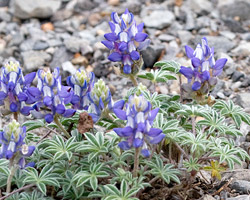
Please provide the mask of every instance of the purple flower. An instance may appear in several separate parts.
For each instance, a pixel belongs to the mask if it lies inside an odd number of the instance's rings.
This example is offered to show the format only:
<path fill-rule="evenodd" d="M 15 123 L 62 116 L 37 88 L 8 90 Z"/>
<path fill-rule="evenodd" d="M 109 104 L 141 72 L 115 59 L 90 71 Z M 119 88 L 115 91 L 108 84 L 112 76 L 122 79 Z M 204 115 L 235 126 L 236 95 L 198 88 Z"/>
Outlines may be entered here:
<path fill-rule="evenodd" d="M 197 91 L 204 88 L 204 85 L 208 85 L 210 86 L 205 86 L 210 90 L 216 84 L 217 80 L 217 76 L 219 76 L 222 72 L 223 68 L 228 60 L 226 58 L 222 58 L 218 60 L 215 62 L 214 55 L 214 49 L 209 47 L 208 43 L 206 38 L 205 37 L 201 40 L 201 44 L 198 44 L 195 50 L 188 46 L 185 47 L 186 52 L 187 56 L 191 59 L 192 64 L 191 68 L 187 67 L 181 66 L 180 73 L 184 75 L 188 80 L 189 84 L 192 84 L 192 89 L 193 91 Z M 205 90 L 205 94 L 209 91 Z"/>
<path fill-rule="evenodd" d="M 64 106 L 69 103 L 70 103 L 73 93 L 71 90 L 71 88 L 67 86 L 63 86 L 61 83 L 61 78 L 59 68 L 56 68 L 52 74 L 49 69 L 47 70 L 40 70 L 37 72 L 38 78 L 38 83 L 37 88 L 41 91 L 42 95 L 42 101 L 38 102 L 33 106 L 35 110 L 31 112 L 34 117 L 39 118 L 43 118 L 47 121 L 46 122 L 50 123 L 54 120 L 54 116 L 56 115 L 60 115 L 64 117 L 70 117 L 74 115 L 75 113 L 75 109 L 68 109 Z"/>
<path fill-rule="evenodd" d="M 31 110 L 34 109 L 30 106 L 27 106 L 27 104 L 32 104 L 39 100 L 41 96 L 40 92 L 37 88 L 33 87 L 29 87 L 35 77 L 37 73 L 33 72 L 24 76 L 23 75 L 22 71 L 18 62 L 12 61 L 10 61 L 5 63 L 1 70 L 0 85 L 0 105 L 4 106 L 6 111 L 9 112 L 20 112 L 24 115 L 29 115 Z"/>
<path fill-rule="evenodd" d="M 104 117 L 110 113 L 112 110 L 117 108 L 122 109 L 124 105 L 124 100 L 121 100 L 115 103 L 113 103 L 111 93 L 109 89 L 106 85 L 104 81 L 101 79 L 99 79 L 94 85 L 94 87 L 90 93 L 88 93 L 88 97 L 90 102 L 90 106 L 89 110 L 90 114 L 89 114 L 92 118 L 94 122 L 97 122 L 100 118 Z"/>
<path fill-rule="evenodd" d="M 25 162 L 25 158 L 30 157 L 33 153 L 35 149 L 35 146 L 30 146 L 26 145 L 24 141 L 26 134 L 26 127 L 21 127 L 20 124 L 14 120 L 6 126 L 4 127 L 4 131 L 0 132 L 0 145 L 1 143 L 0 152 L 0 158 L 5 158 L 9 160 L 12 159 L 16 159 L 22 169 L 28 166 L 32 166 L 34 164 L 29 162 L 26 166 Z"/>
<path fill-rule="evenodd" d="M 146 49 L 150 42 L 147 34 L 142 32 L 144 24 L 142 23 L 137 26 L 134 19 L 133 14 L 127 10 L 119 17 L 117 13 L 113 12 L 111 15 L 112 20 L 109 24 L 112 32 L 104 35 L 106 40 L 101 42 L 108 48 L 112 51 L 108 58 L 110 61 L 117 62 L 122 62 L 122 72 L 126 74 L 137 73 L 141 66 L 137 66 L 142 62 L 141 58 L 140 51 Z"/>
<path fill-rule="evenodd" d="M 74 93 L 72 97 L 71 102 L 75 109 L 83 110 L 83 109 L 87 110 L 89 105 L 88 93 L 91 91 L 94 85 L 94 77 L 95 77 L 93 72 L 89 72 L 89 73 L 82 69 L 81 70 L 79 69 L 73 76 L 69 76 L 67 79 L 67 84 L 72 88 Z"/>
<path fill-rule="evenodd" d="M 166 136 L 162 132 L 162 130 L 157 128 L 152 127 L 154 120 L 160 108 L 151 109 L 151 103 L 145 99 L 146 98 L 142 95 L 139 96 L 135 95 L 129 97 L 129 100 L 125 107 L 125 110 L 121 109 L 113 109 L 116 116 L 122 120 L 126 120 L 128 122 L 124 128 L 115 128 L 114 131 L 121 137 L 126 139 L 117 145 L 122 149 L 126 150 L 132 147 L 137 148 L 141 148 L 141 153 L 147 158 L 150 154 L 148 146 L 152 144 L 157 144 Z"/>

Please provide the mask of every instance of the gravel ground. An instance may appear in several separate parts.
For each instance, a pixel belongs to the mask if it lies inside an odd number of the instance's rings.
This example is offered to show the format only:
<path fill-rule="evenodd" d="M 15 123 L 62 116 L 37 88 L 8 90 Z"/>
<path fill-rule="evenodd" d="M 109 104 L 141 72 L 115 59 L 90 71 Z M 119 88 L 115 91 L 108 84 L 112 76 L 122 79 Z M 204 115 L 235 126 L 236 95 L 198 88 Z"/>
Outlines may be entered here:
<path fill-rule="evenodd" d="M 215 47 L 215 58 L 226 57 L 228 61 L 220 80 L 212 93 L 214 97 L 222 99 L 232 99 L 250 112 L 250 39 L 250 0 L 140 0 L 136 1 L 132 0 L 44 0 L 0 0 L 0 66 L 7 59 L 11 58 L 20 61 L 23 67 L 24 73 L 31 72 L 43 67 L 61 67 L 63 80 L 81 66 L 85 66 L 88 71 L 94 71 L 97 78 L 103 78 L 110 87 L 114 99 L 118 99 L 125 95 L 127 91 L 132 85 L 126 78 L 116 75 L 112 65 L 107 59 L 109 52 L 100 42 L 104 39 L 103 35 L 109 31 L 110 14 L 114 11 L 121 13 L 127 8 L 134 14 L 137 22 L 144 22 L 146 31 L 152 41 L 150 47 L 142 53 L 145 62 L 143 67 L 147 69 L 152 68 L 154 63 L 159 60 L 174 60 L 185 66 L 191 65 L 185 55 L 184 46 L 188 44 L 193 47 L 202 37 L 206 36 L 210 46 Z M 173 81 L 166 84 L 159 84 L 156 88 L 157 92 L 179 94 L 178 81 Z M 155 89 L 148 82 L 144 81 L 148 88 Z"/>

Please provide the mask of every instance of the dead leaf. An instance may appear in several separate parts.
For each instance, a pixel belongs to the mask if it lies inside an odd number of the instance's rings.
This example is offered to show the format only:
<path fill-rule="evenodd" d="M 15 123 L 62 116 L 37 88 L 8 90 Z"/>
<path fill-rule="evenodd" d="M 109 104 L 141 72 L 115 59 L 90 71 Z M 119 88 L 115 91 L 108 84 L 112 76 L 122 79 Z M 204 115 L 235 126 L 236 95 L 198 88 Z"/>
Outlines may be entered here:
<path fill-rule="evenodd" d="M 79 118 L 79 122 L 77 128 L 79 133 L 84 134 L 85 132 L 89 132 L 92 128 L 93 130 L 93 126 L 94 124 L 92 118 L 87 112 L 82 112 L 81 114 L 80 112 Z"/>

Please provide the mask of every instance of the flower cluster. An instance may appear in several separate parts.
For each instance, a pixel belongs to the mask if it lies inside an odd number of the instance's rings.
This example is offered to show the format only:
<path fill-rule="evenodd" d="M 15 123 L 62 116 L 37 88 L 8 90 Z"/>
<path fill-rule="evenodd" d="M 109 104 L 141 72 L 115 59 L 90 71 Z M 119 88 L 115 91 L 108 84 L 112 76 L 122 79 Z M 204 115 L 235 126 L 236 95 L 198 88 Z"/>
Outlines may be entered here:
<path fill-rule="evenodd" d="M 142 32 L 144 24 L 142 23 L 137 26 L 134 19 L 133 14 L 127 10 L 119 17 L 116 12 L 111 13 L 112 22 L 109 22 L 110 28 L 112 32 L 104 35 L 106 40 L 101 42 L 112 52 L 109 56 L 108 59 L 114 62 L 120 62 L 122 63 L 121 67 L 121 71 L 125 74 L 136 74 L 141 66 L 142 61 L 140 51 L 144 49 L 149 45 L 150 41 L 151 40 L 147 39 L 148 35 Z"/>
<path fill-rule="evenodd" d="M 76 109 L 83 110 L 83 109 L 87 110 L 89 105 L 88 93 L 91 91 L 94 85 L 94 80 L 95 76 L 93 72 L 87 72 L 83 69 L 79 69 L 73 76 L 69 76 L 67 79 L 67 84 L 72 88 L 74 93 L 72 97 L 71 102 L 74 108 Z"/>
<path fill-rule="evenodd" d="M 217 76 L 219 76 L 222 72 L 223 68 L 227 61 L 227 59 L 225 58 L 218 59 L 215 63 L 214 54 L 214 49 L 209 47 L 208 43 L 206 38 L 205 37 L 201 39 L 201 44 L 198 44 L 195 50 L 188 46 L 185 47 L 186 52 L 187 56 L 191 59 L 192 64 L 192 68 L 181 66 L 180 73 L 183 74 L 188 80 L 190 86 L 191 83 L 191 90 L 194 91 L 198 91 L 202 94 L 207 94 L 214 87 L 217 82 Z"/>
<path fill-rule="evenodd" d="M 0 158 L 5 158 L 9 160 L 14 159 L 16 163 L 19 163 L 20 167 L 24 168 L 28 166 L 34 166 L 34 165 L 33 161 L 32 163 L 25 164 L 25 159 L 26 157 L 30 157 L 33 153 L 35 149 L 35 146 L 27 146 L 24 141 L 26 134 L 26 129 L 25 127 L 21 127 L 20 124 L 13 120 L 13 121 L 4 127 L 4 131 L 0 132 L 0 145 L 1 143 L 0 152 Z"/>
<path fill-rule="evenodd" d="M 124 105 L 124 100 L 119 101 L 115 103 L 113 103 L 110 90 L 109 89 L 105 84 L 105 83 L 101 78 L 99 81 L 94 84 L 94 88 L 92 90 L 88 95 L 91 104 L 90 109 L 91 113 L 89 114 L 92 118 L 94 122 L 96 122 L 102 117 L 104 117 L 108 115 L 110 111 L 117 108 L 122 109 Z"/>
<path fill-rule="evenodd" d="M 42 101 L 38 102 L 33 106 L 35 110 L 32 111 L 33 116 L 37 117 L 38 118 L 43 118 L 47 121 L 45 122 L 51 123 L 54 119 L 55 115 L 60 115 L 66 117 L 70 117 L 74 115 L 75 113 L 75 109 L 67 109 L 64 105 L 70 103 L 72 97 L 72 93 L 71 88 L 67 86 L 63 86 L 61 83 L 61 78 L 59 68 L 56 68 L 52 74 L 49 69 L 45 70 L 46 69 L 37 71 L 38 79 L 38 83 L 37 88 L 41 91 L 42 95 Z"/>
<path fill-rule="evenodd" d="M 27 104 L 32 104 L 39 100 L 40 100 L 40 92 L 37 88 L 33 87 L 30 87 L 31 82 L 32 82 L 36 75 L 35 71 L 25 76 L 24 77 L 22 71 L 18 62 L 12 61 L 10 61 L 5 63 L 1 70 L 0 85 L 0 105 L 3 105 L 5 109 L 6 114 L 8 114 L 8 112 L 20 112 L 24 115 L 29 115 L 32 108 L 31 106 L 27 106 Z"/>
<path fill-rule="evenodd" d="M 122 120 L 126 120 L 128 122 L 124 128 L 115 128 L 114 131 L 121 137 L 126 139 L 118 144 L 120 148 L 126 150 L 132 147 L 139 148 L 141 147 L 141 153 L 147 158 L 150 154 L 148 147 L 149 144 L 157 144 L 166 136 L 162 132 L 162 130 L 157 128 L 152 128 L 153 122 L 160 108 L 151 109 L 151 103 L 145 99 L 146 98 L 142 95 L 139 96 L 135 95 L 134 96 L 130 96 L 128 102 L 125 107 L 125 110 L 119 109 L 113 109 L 116 116 Z"/>

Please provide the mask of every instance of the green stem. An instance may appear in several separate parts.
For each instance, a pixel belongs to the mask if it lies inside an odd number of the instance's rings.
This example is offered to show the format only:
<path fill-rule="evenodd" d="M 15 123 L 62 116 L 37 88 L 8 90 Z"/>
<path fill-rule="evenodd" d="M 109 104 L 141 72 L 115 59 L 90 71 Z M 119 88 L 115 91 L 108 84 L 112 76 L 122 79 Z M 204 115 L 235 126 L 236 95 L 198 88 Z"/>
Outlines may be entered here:
<path fill-rule="evenodd" d="M 14 176 L 17 169 L 17 166 L 16 168 L 15 163 L 11 168 L 11 170 L 7 180 L 7 187 L 6 192 L 8 195 L 11 191 L 11 184 L 13 176 Z"/>
<path fill-rule="evenodd" d="M 54 121 L 61 130 L 69 140 L 70 136 L 71 137 L 70 135 L 64 128 L 60 122 L 57 115 L 55 115 L 54 120 Z"/>
<path fill-rule="evenodd" d="M 136 76 L 130 75 L 129 77 L 135 87 L 139 86 L 138 85 L 137 81 L 135 77 Z"/>
<path fill-rule="evenodd" d="M 138 170 L 139 166 L 139 158 L 141 149 L 139 148 L 135 148 L 134 164 L 133 175 L 133 177 L 137 177 Z"/>

